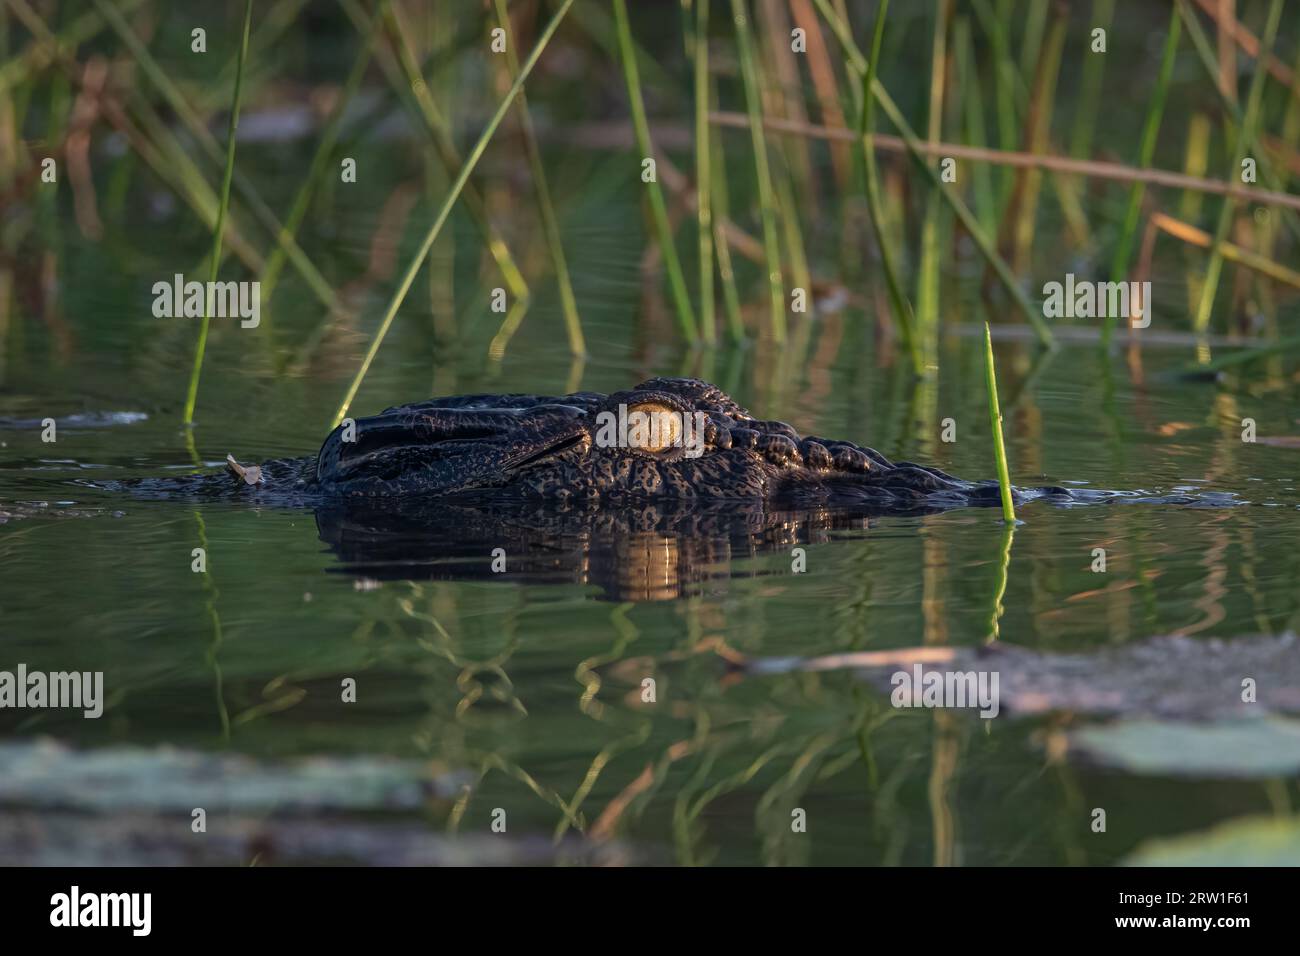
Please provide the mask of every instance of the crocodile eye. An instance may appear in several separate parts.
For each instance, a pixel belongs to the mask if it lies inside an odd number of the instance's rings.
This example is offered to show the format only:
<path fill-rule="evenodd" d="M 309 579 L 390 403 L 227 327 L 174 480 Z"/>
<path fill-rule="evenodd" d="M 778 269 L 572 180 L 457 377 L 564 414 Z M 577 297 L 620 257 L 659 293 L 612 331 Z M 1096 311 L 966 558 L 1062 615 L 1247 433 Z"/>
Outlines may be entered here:
<path fill-rule="evenodd" d="M 658 453 L 681 444 L 682 435 L 682 414 L 670 406 L 656 402 L 646 402 L 628 406 L 627 441 L 629 447 L 653 453 Z"/>

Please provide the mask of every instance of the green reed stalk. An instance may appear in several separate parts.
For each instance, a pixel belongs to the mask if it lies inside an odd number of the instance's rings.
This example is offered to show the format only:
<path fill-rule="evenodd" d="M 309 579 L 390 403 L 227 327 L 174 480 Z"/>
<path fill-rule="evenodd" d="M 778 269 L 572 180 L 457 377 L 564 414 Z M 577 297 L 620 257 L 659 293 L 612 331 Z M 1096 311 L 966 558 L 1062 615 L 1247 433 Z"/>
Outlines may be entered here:
<path fill-rule="evenodd" d="M 470 176 L 527 78 L 575 0 L 564 0 L 539 36 L 528 58 L 463 164 L 435 220 L 432 224 L 388 305 L 374 338 L 333 420 L 336 427 L 346 415 L 372 362 L 419 270 L 446 222 L 455 203 L 465 188 Z"/>
<path fill-rule="evenodd" d="M 814 221 L 819 219 L 817 190 L 812 180 L 812 162 L 809 143 L 801 138 L 778 138 L 768 151 L 784 248 L 783 264 L 792 287 L 804 290 L 806 298 L 812 295 L 812 280 L 804 243 L 802 220 L 805 216 Z M 750 34 L 754 42 L 754 70 L 760 92 L 759 100 L 766 143 L 766 114 L 769 109 L 781 116 L 807 121 L 801 98 L 792 93 L 800 83 L 797 57 L 791 52 L 788 24 L 783 22 L 783 0 L 758 0 Z M 786 355 L 797 357 L 799 351 L 793 350 Z"/>
<path fill-rule="evenodd" d="M 806 255 L 793 185 L 795 174 L 784 158 L 778 158 L 779 169 L 774 179 L 774 186 L 779 215 L 786 246 L 792 283 L 797 287 L 804 289 L 808 296 L 812 295 L 811 274 Z"/>
<path fill-rule="evenodd" d="M 939 303 L 939 235 L 941 200 L 936 190 L 931 189 L 926 197 L 924 218 L 922 223 L 920 258 L 917 271 L 916 314 L 918 333 L 924 340 L 923 353 L 927 363 L 936 362 Z M 927 139 L 932 143 L 942 140 L 942 120 L 947 47 L 946 38 L 952 0 L 942 0 L 936 5 L 932 39 L 932 52 L 927 124 Z"/>
<path fill-rule="evenodd" d="M 1054 17 L 1046 42 L 1038 44 L 1039 55 L 1033 87 L 1034 91 L 1026 116 L 1026 144 L 1031 153 L 1042 154 L 1048 151 L 1050 130 L 1055 103 L 1055 95 L 1067 26 L 1066 17 L 1063 13 Z M 1014 221 L 1009 222 L 1013 267 L 1024 272 L 1030 263 L 1030 254 L 1043 174 L 1037 167 L 1028 167 L 1017 171 L 1018 192 L 1013 190 L 1012 208 L 1018 211 Z"/>
<path fill-rule="evenodd" d="M 712 236 L 718 264 L 718 274 L 721 281 L 729 334 L 732 341 L 738 344 L 744 341 L 745 333 L 740 299 L 734 274 L 729 244 L 722 226 L 729 219 L 729 201 L 724 148 L 720 134 L 711 130 L 712 146 L 710 159 L 713 170 L 712 211 Z M 716 96 L 711 89 L 711 98 Z"/>
<path fill-rule="evenodd" d="M 136 120 L 157 138 L 160 145 L 157 149 L 136 128 L 119 107 L 108 111 L 108 119 L 161 179 L 175 189 L 177 195 L 188 203 L 208 229 L 216 228 L 218 197 L 183 151 L 177 139 L 163 123 L 146 108 L 135 108 Z M 67 76 L 76 78 L 81 72 L 74 58 L 63 49 L 58 38 L 24 0 L 8 0 L 9 5 L 35 38 L 32 49 L 47 50 L 54 61 L 58 62 Z M 227 232 L 226 244 L 250 269 L 260 272 L 263 262 L 261 256 L 244 241 L 233 225 Z M 165 151 L 170 148 L 170 156 L 159 153 L 160 148 Z"/>
<path fill-rule="evenodd" d="M 289 236 L 295 236 L 308 210 L 312 196 L 327 170 L 327 163 L 337 142 L 345 113 L 357 91 L 371 59 L 374 44 L 379 31 L 380 18 L 375 18 L 366 32 L 362 46 L 347 77 L 336 105 L 325 127 L 304 179 L 296 193 L 282 229 Z M 285 247 L 279 244 L 269 255 L 262 277 L 262 304 L 270 302 L 286 257 Z"/>
<path fill-rule="evenodd" d="M 786 335 L 785 300 L 777 235 L 778 225 L 777 206 L 763 129 L 761 95 L 751 34 L 744 0 L 731 0 L 748 115 L 749 117 L 759 195 L 771 313 L 771 328 L 774 342 L 784 343 Z"/>
<path fill-rule="evenodd" d="M 1228 174 L 1233 177 L 1240 176 L 1242 163 L 1253 145 L 1258 124 L 1262 94 L 1268 72 L 1266 65 L 1271 55 L 1285 0 L 1272 0 L 1260 46 L 1243 121 L 1239 125 L 1234 160 Z M 1229 194 L 1224 199 L 1202 288 L 1200 302 L 1192 325 L 1197 332 L 1204 331 L 1208 325 L 1223 264 L 1222 245 L 1226 238 L 1234 216 L 1235 202 Z"/>
<path fill-rule="evenodd" d="M 700 321 L 703 338 L 708 343 L 716 342 L 716 328 L 714 294 L 712 216 L 712 170 L 710 158 L 711 132 L 708 121 L 710 95 L 708 42 L 709 0 L 695 0 L 696 10 L 694 62 L 695 130 L 700 287 Z"/>
<path fill-rule="evenodd" d="M 1106 54 L 1093 53 L 1091 49 L 1091 32 L 1089 32 L 1084 63 L 1080 97 L 1070 142 L 1070 154 L 1079 159 L 1087 159 L 1091 153 L 1106 59 Z M 1101 28 L 1109 34 L 1115 7 L 1115 0 L 1093 0 L 1091 12 L 1088 21 L 1091 29 Z"/>
<path fill-rule="evenodd" d="M 913 322 L 911 306 L 904 293 L 894 263 L 891 242 L 887 239 L 885 229 L 885 213 L 881 195 L 873 144 L 870 139 L 874 126 L 875 99 L 870 94 L 883 40 L 884 26 L 888 8 L 888 0 L 882 0 L 876 16 L 870 57 L 862 84 L 861 108 L 859 114 L 858 139 L 862 152 L 864 176 L 869 213 L 877 245 L 879 249 L 890 302 L 900 335 L 909 355 L 914 373 L 920 376 L 925 369 Z"/>
<path fill-rule="evenodd" d="M 288 29 L 299 22 L 299 15 L 309 0 L 280 0 L 271 5 L 259 19 L 259 30 L 251 37 L 248 59 L 251 68 L 259 62 L 259 58 L 274 48 Z M 195 91 L 195 101 L 201 109 L 211 111 L 217 109 L 209 89 Z M 227 59 L 218 72 L 217 84 L 230 82 L 237 64 L 237 54 L 235 59 Z M 272 56 L 271 63 L 276 62 Z"/>
<path fill-rule="evenodd" d="M 459 171 L 462 163 L 451 134 L 450 125 L 439 109 L 424 79 L 409 42 L 391 3 L 381 2 L 376 10 L 375 18 L 385 21 L 396 56 L 381 48 L 380 60 L 393 88 L 409 103 L 414 102 L 413 112 L 423 123 L 441 162 L 449 176 Z M 467 183 L 465 190 L 465 208 L 481 233 L 511 295 L 517 299 L 530 297 L 529 287 L 501 232 L 491 221 L 484 198 L 472 183 Z M 368 29 L 368 17 L 357 0 L 342 0 L 341 5 L 360 29 Z"/>
<path fill-rule="evenodd" d="M 1002 429 L 1002 418 L 999 405 L 994 358 L 989 325 L 986 320 L 984 341 L 985 353 L 985 374 L 991 429 L 998 474 L 1003 516 L 1005 521 L 1012 522 L 1016 520 L 1009 474 L 1009 470 Z"/>
<path fill-rule="evenodd" d="M 95 0 L 96 7 L 127 47 L 144 74 L 157 89 L 214 164 L 220 164 L 223 158 L 219 144 L 209 131 L 207 125 L 195 112 L 121 14 L 108 0 Z M 251 182 L 236 170 L 232 184 L 250 210 L 289 259 L 321 303 L 328 308 L 333 308 L 336 298 L 333 290 L 296 243 L 291 232 L 285 229 L 270 208 L 262 199 Z M 157 122 L 158 135 L 174 139 L 169 126 Z M 243 54 L 247 65 L 247 50 Z M 182 152 L 178 146 L 173 152 Z"/>
<path fill-rule="evenodd" d="M 756 0 L 752 34 L 755 40 L 756 64 L 761 79 L 762 101 L 767 109 L 785 118 L 806 122 L 809 118 L 802 89 L 804 84 L 800 62 L 809 60 L 808 54 L 795 54 L 791 47 L 791 27 L 798 24 L 789 18 L 793 12 L 788 0 Z M 821 221 L 819 188 L 814 176 L 812 145 L 807 140 L 778 138 L 772 145 L 771 151 L 782 160 L 788 180 L 798 199 L 799 218 L 809 221 Z M 807 41 L 815 48 L 815 39 L 807 36 Z M 799 239 L 802 245 L 802 226 Z"/>
<path fill-rule="evenodd" d="M 575 19 L 575 26 L 585 31 L 606 53 L 612 59 L 621 59 L 622 53 L 615 18 L 608 14 L 602 3 L 588 3 L 583 7 L 581 16 Z M 638 77 L 647 88 L 672 88 L 678 81 L 678 77 L 671 75 L 659 60 L 633 38 L 632 48 L 635 53 Z"/>
<path fill-rule="evenodd" d="M 962 108 L 967 141 L 975 147 L 986 147 L 987 141 L 983 97 L 973 50 L 969 21 L 964 15 L 957 19 L 954 28 L 954 41 L 957 52 L 956 64 L 958 89 L 964 92 Z M 991 233 L 996 231 L 997 217 L 997 206 L 993 191 L 992 172 L 988 163 L 973 163 L 971 176 L 976 215 L 983 228 Z"/>
<path fill-rule="evenodd" d="M 1047 0 L 1028 0 L 1029 11 L 1023 20 L 1024 26 L 1019 68 L 1021 76 L 1027 83 L 1032 81 L 1038 68 L 1046 25 L 1049 5 Z"/>
<path fill-rule="evenodd" d="M 161 180 L 170 184 L 178 196 L 192 208 L 209 231 L 215 229 L 220 202 L 217 187 L 209 183 L 203 173 L 184 150 L 184 146 L 159 115 L 145 101 L 131 104 L 132 118 L 124 117 L 120 126 L 114 123 L 136 152 Z M 265 258 L 244 236 L 237 221 L 227 217 L 222 256 L 234 255 L 251 271 L 260 275 L 265 266 Z M 197 271 L 210 267 L 206 251 L 191 271 Z"/>
<path fill-rule="evenodd" d="M 237 64 L 232 106 L 229 120 L 227 146 L 222 186 L 214 231 L 213 245 L 209 275 L 209 283 L 215 283 L 220 265 L 225 220 L 228 207 L 234 166 L 238 121 L 241 101 L 244 70 L 250 32 L 253 0 L 246 0 L 239 59 Z M 194 411 L 210 321 L 209 309 L 210 299 L 205 295 L 200 331 L 184 409 L 183 424 L 192 425 Z"/>
<path fill-rule="evenodd" d="M 1017 132 L 1018 101 L 1016 95 L 1019 88 L 1020 77 L 1010 52 L 1009 11 L 1001 1 L 996 12 L 987 0 L 974 0 L 973 8 L 990 40 L 992 59 L 999 148 L 1004 151 L 1012 151 L 1018 147 Z M 1001 172 L 1001 194 L 998 205 L 1004 207 L 1010 196 L 1014 179 L 1014 170 L 1005 167 Z"/>
<path fill-rule="evenodd" d="M 1208 158 L 1211 133 L 1211 123 L 1206 113 L 1194 112 L 1190 117 L 1184 155 L 1183 171 L 1186 175 L 1202 178 L 1208 168 Z M 1191 248 L 1185 245 L 1183 251 L 1183 258 L 1187 264 L 1184 270 L 1184 278 L 1187 291 L 1187 312 L 1193 315 L 1199 301 L 1200 278 L 1191 264 L 1194 254 Z M 1190 224 L 1199 220 L 1204 195 L 1198 190 L 1187 189 L 1182 191 L 1179 203 L 1179 219 Z"/>
<path fill-rule="evenodd" d="M 538 142 L 525 95 L 521 90 L 517 100 L 525 147 L 548 248 L 555 272 L 570 351 L 574 355 L 586 354 L 585 341 L 560 232 L 558 217 L 555 212 Z M 511 78 L 518 76 L 519 66 L 505 0 L 494 0 L 495 10 L 500 25 L 507 33 L 506 56 Z"/>
<path fill-rule="evenodd" d="M 909 153 L 918 167 L 926 174 L 934 188 L 938 188 L 982 254 L 1033 328 L 1040 343 L 1045 346 L 1053 344 L 1053 337 L 1039 310 L 1033 306 L 1004 259 L 1000 256 L 987 235 L 964 202 L 955 192 L 946 188 L 935 169 L 929 164 L 921 143 L 892 98 L 878 79 L 873 77 L 868 83 L 871 93 L 899 132 Z M 832 10 L 826 0 L 814 1 L 843 48 L 853 69 L 864 78 L 869 67 L 856 44 L 847 23 Z"/>
<path fill-rule="evenodd" d="M 457 321 L 456 240 L 453 228 L 436 240 L 427 258 L 424 273 L 428 307 L 427 321 L 434 345 L 458 340 L 462 333 Z M 449 128 L 454 128 L 455 93 L 460 75 L 454 59 L 447 69 L 433 69 L 425 62 L 417 66 L 417 73 L 425 79 L 425 90 Z M 438 4 L 421 16 L 422 24 L 407 24 L 413 40 L 426 48 L 421 52 L 430 53 L 437 49 L 438 41 L 451 34 L 456 17 L 451 4 Z M 445 194 L 455 173 L 445 168 L 432 152 L 426 150 L 421 157 L 423 194 L 430 208 L 435 208 L 441 196 Z M 487 25 L 488 3 L 478 4 L 482 9 L 484 28 L 476 32 L 474 45 L 481 48 L 484 36 L 490 29 Z M 441 389 L 441 379 L 435 362 L 428 392 L 436 395 Z M 527 300 L 516 298 L 510 307 Z M 487 290 L 479 288 L 480 295 Z"/>
<path fill-rule="evenodd" d="M 0 64 L 0 93 L 41 69 L 53 56 L 55 50 L 72 51 L 101 32 L 106 25 L 98 11 L 88 11 L 63 28 L 57 35 L 40 33 L 35 35 L 23 51 Z M 25 22 L 35 14 L 28 5 L 10 0 L 10 4 L 14 7 L 16 16 Z M 117 12 L 126 15 L 141 5 L 144 0 L 118 0 Z"/>
<path fill-rule="evenodd" d="M 652 217 L 672 294 L 678 323 L 685 338 L 691 342 L 697 342 L 699 337 L 694 314 L 681 265 L 678 256 L 662 190 L 656 177 L 648 183 Z M 654 153 L 644 106 L 635 50 L 633 44 L 625 0 L 613 0 L 618 44 L 627 87 L 634 128 L 639 149 L 644 159 L 654 159 Z"/>
<path fill-rule="evenodd" d="M 1280 135 L 1281 141 L 1285 143 L 1300 143 L 1300 51 L 1297 51 L 1296 61 L 1293 67 L 1293 81 L 1289 93 L 1289 99 L 1283 118 Z M 1258 249 L 1267 258 L 1273 258 L 1278 231 L 1277 222 L 1272 217 L 1262 226 Z M 1284 166 L 1280 169 L 1278 188 L 1284 190 L 1288 188 L 1293 172 Z"/>
<path fill-rule="evenodd" d="M 1238 130 L 1242 130 L 1245 124 L 1245 117 L 1239 104 L 1224 92 L 1221 82 L 1216 54 L 1195 15 L 1185 0 L 1175 0 L 1183 25 L 1202 64 L 1223 110 Z M 1264 182 L 1271 190 L 1280 191 L 1284 188 L 1280 177 L 1267 151 L 1260 151 L 1256 157 L 1258 168 L 1264 173 Z M 1285 207 L 1279 210 L 1285 223 L 1296 240 L 1300 243 L 1300 216 L 1292 209 Z M 1239 176 L 1240 166 L 1235 170 L 1231 170 L 1230 175 Z"/>
<path fill-rule="evenodd" d="M 1179 40 L 1181 19 L 1175 6 L 1171 11 L 1170 22 L 1157 78 L 1143 127 L 1139 148 L 1138 165 L 1142 168 L 1148 168 L 1152 160 Z M 1139 179 L 1131 189 L 1119 239 L 1113 253 L 1110 271 L 1113 283 L 1126 280 L 1134 237 L 1137 230 L 1145 184 Z M 1103 325 L 1101 343 L 1103 349 L 1109 346 L 1118 316 L 1108 314 Z"/>

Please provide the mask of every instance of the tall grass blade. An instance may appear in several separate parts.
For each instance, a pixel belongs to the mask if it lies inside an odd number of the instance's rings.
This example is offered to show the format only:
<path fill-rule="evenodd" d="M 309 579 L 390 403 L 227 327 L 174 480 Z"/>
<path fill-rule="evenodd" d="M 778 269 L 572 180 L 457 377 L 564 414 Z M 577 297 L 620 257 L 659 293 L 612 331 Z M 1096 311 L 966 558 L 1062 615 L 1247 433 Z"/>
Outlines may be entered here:
<path fill-rule="evenodd" d="M 346 415 L 387 333 L 419 270 L 446 222 L 455 203 L 464 190 L 470 176 L 527 78 L 575 0 L 562 0 L 561 4 L 538 38 L 528 58 L 463 164 L 439 212 L 390 301 L 373 340 L 333 419 L 333 425 L 337 426 Z"/>
<path fill-rule="evenodd" d="M 966 205 L 956 193 L 946 188 L 936 171 L 926 161 L 923 146 L 888 92 L 876 77 L 869 82 L 870 91 L 889 119 L 899 131 L 908 151 L 916 164 L 939 190 L 1019 308 L 1031 324 L 1040 343 L 1044 345 L 1052 345 L 1053 337 L 1039 310 L 1031 303 L 1010 269 Z M 814 0 L 844 49 L 855 72 L 865 77 L 868 66 L 854 40 L 846 22 L 830 8 L 828 0 Z"/>
<path fill-rule="evenodd" d="M 1272 0 L 1251 85 L 1243 121 L 1239 124 L 1234 159 L 1229 171 L 1229 176 L 1238 177 L 1241 173 L 1242 163 L 1253 147 L 1258 124 L 1263 90 L 1268 73 L 1266 64 L 1271 54 L 1285 0 Z M 1235 201 L 1230 197 L 1225 197 L 1214 237 L 1214 244 L 1206 270 L 1199 304 L 1193 323 L 1194 330 L 1202 333 L 1208 326 L 1224 259 L 1221 247 L 1227 236 L 1235 213 Z"/>
<path fill-rule="evenodd" d="M 1040 62 L 1041 51 L 1048 15 L 1048 0 L 1027 0 L 1028 12 L 1024 19 L 1023 39 L 1020 54 L 1020 73 L 1026 82 L 1030 82 L 1034 77 Z M 1008 23 L 1010 18 L 1004 18 Z"/>
<path fill-rule="evenodd" d="M 9 87 L 28 78 L 54 56 L 55 50 L 74 50 L 103 30 L 107 25 L 98 11 L 91 10 L 83 14 L 56 34 L 37 33 L 22 52 L 11 57 L 6 56 L 5 61 L 0 64 L 0 93 L 7 91 Z M 124 15 L 133 11 L 142 4 L 145 0 L 118 0 L 116 10 Z M 24 4 L 13 4 L 17 16 L 25 21 L 27 12 L 35 12 L 23 9 Z"/>
<path fill-rule="evenodd" d="M 999 405 L 994 358 L 989 325 L 985 321 L 984 352 L 985 375 L 991 430 L 997 467 L 1003 517 L 1009 523 L 1016 521 L 1009 471 L 1002 430 L 1002 418 Z"/>
<path fill-rule="evenodd" d="M 1226 95 L 1220 83 L 1217 60 L 1203 29 L 1185 0 L 1174 0 L 1189 38 L 1212 84 L 1224 111 L 1239 132 L 1245 125 L 1245 117 L 1238 102 Z M 1255 157 L 1264 182 L 1271 189 L 1276 191 L 1285 188 L 1268 152 L 1260 151 Z M 1282 210 L 1283 221 L 1297 241 L 1300 242 L 1300 216 L 1290 208 Z M 1233 178 L 1238 179 L 1239 168 L 1230 172 Z"/>
<path fill-rule="evenodd" d="M 228 207 L 235 160 L 237 129 L 241 102 L 244 70 L 250 32 L 253 0 L 246 0 L 239 58 L 237 65 L 232 105 L 229 119 L 225 165 L 213 240 L 208 290 L 216 280 L 220 264 L 225 220 Z M 187 426 L 192 424 L 210 321 L 211 296 L 205 295 L 199 335 L 184 409 L 183 422 Z"/>
<path fill-rule="evenodd" d="M 733 343 L 740 344 L 746 339 L 740 299 L 734 274 L 729 244 L 723 225 L 729 219 L 729 199 L 727 182 L 725 153 L 721 136 L 710 129 L 712 139 L 711 164 L 713 170 L 712 183 L 712 220 L 713 242 L 718 264 L 718 275 L 721 281 L 729 335 Z M 717 98 L 712 83 L 710 93 L 712 100 Z"/>
<path fill-rule="evenodd" d="M 653 221 L 668 277 L 678 323 L 685 338 L 690 342 L 698 341 L 698 329 L 676 247 L 662 190 L 657 178 L 647 183 Z M 644 107 L 636 53 L 632 40 L 625 0 L 614 0 L 616 33 L 627 87 L 634 129 L 639 149 L 644 159 L 654 159 L 654 151 Z"/>
<path fill-rule="evenodd" d="M 1140 140 L 1138 165 L 1144 169 L 1151 165 L 1179 40 L 1181 19 L 1176 7 L 1171 10 L 1170 21 L 1155 88 L 1152 93 Z M 1125 281 L 1127 276 L 1133 241 L 1137 228 L 1145 184 L 1138 180 L 1131 189 L 1120 235 L 1113 253 L 1110 270 L 1111 282 Z M 1103 327 L 1101 342 L 1103 348 L 1109 347 L 1117 318 L 1109 309 Z"/>
<path fill-rule="evenodd" d="M 518 97 L 518 106 L 528 160 L 548 248 L 556 276 L 571 355 L 582 355 L 586 353 L 585 341 L 560 232 L 558 218 L 555 212 L 536 134 L 525 94 L 521 91 Z M 495 10 L 500 26 L 507 32 L 506 56 L 512 80 L 520 72 L 506 0 L 494 0 Z"/>
<path fill-rule="evenodd" d="M 463 162 L 455 145 L 449 126 L 430 92 L 415 58 L 405 32 L 388 0 L 380 0 L 374 17 L 387 27 L 396 55 L 385 47 L 380 46 L 378 60 L 391 85 L 425 130 L 448 176 L 458 174 Z M 467 183 L 464 189 L 465 207 L 472 221 L 483 237 L 486 247 L 496 263 L 506 287 L 514 298 L 527 298 L 530 293 L 525 279 L 501 233 L 491 221 L 483 198 L 473 183 Z M 371 18 L 356 0 L 340 0 L 340 5 L 361 32 L 368 32 L 371 27 Z"/>
<path fill-rule="evenodd" d="M 712 198 L 712 167 L 710 159 L 711 130 L 708 123 L 710 96 L 709 67 L 709 0 L 694 0 L 696 6 L 694 65 L 695 128 L 697 196 L 698 252 L 700 279 L 700 324 L 704 342 L 711 343 L 716 342 L 713 259 Z"/>
<path fill-rule="evenodd" d="M 1085 57 L 1080 96 L 1070 141 L 1070 154 L 1076 158 L 1085 159 L 1091 154 L 1106 59 L 1106 54 L 1092 52 L 1090 33 Z M 1090 30 L 1100 29 L 1109 35 L 1115 8 L 1115 0 L 1093 0 L 1091 12 L 1088 21 Z"/>
<path fill-rule="evenodd" d="M 214 164 L 221 164 L 223 157 L 219 145 L 207 127 L 120 13 L 108 0 L 95 0 L 96 7 L 126 46 L 145 75 L 157 89 Z M 276 243 L 279 251 L 291 262 L 320 302 L 329 309 L 337 303 L 334 291 L 294 240 L 292 231 L 283 226 L 249 180 L 237 170 L 233 174 L 233 186 L 253 214 Z M 174 138 L 165 124 L 157 124 L 167 138 Z M 244 62 L 247 66 L 247 51 L 243 51 Z"/>
<path fill-rule="evenodd" d="M 1046 44 L 1039 44 L 1040 55 L 1036 69 L 1032 95 L 1025 119 L 1025 150 L 1037 154 L 1047 152 L 1052 116 L 1055 104 L 1055 93 L 1067 25 L 1065 14 L 1055 15 Z M 1042 175 L 1038 167 L 1028 167 L 1018 171 L 1004 224 L 1004 238 L 1010 247 L 1012 267 L 1023 273 L 1029 266 L 1029 254 L 1036 222 Z"/>
<path fill-rule="evenodd" d="M 283 226 L 284 233 L 295 236 L 308 210 L 311 198 L 326 172 L 326 165 L 336 144 L 345 114 L 360 85 L 371 59 L 380 21 L 375 18 L 366 32 L 361 49 L 358 53 L 329 119 L 326 124 L 305 176 L 295 195 Z M 279 245 L 269 254 L 262 278 L 262 297 L 264 305 L 271 300 L 285 261 L 286 252 L 284 245 Z"/>
<path fill-rule="evenodd" d="M 991 48 L 994 79 L 994 98 L 999 148 L 1005 152 L 1017 149 L 1017 122 L 1023 104 L 1019 95 L 1022 91 L 1021 80 L 1010 51 L 1010 4 L 1005 0 L 999 0 L 996 12 L 988 0 L 974 0 L 973 7 L 988 37 Z M 1009 200 L 1014 180 L 1014 170 L 1004 169 L 1001 176 L 999 205 L 1004 206 Z"/>
<path fill-rule="evenodd" d="M 894 262 L 891 241 L 886 237 L 884 205 L 881 199 L 878 170 L 870 137 L 874 128 L 875 99 L 870 94 L 883 39 L 884 26 L 888 9 L 888 0 L 883 0 L 876 16 L 870 57 L 862 82 L 863 86 L 859 119 L 858 137 L 862 155 L 865 184 L 870 218 L 880 255 L 893 315 L 915 374 L 921 375 L 925 369 L 916 333 L 911 306 L 903 292 Z"/>
<path fill-rule="evenodd" d="M 923 355 L 927 365 L 936 363 L 939 305 L 940 213 L 942 201 L 937 191 L 931 188 L 926 198 L 924 217 L 921 230 L 921 249 L 917 274 L 916 313 L 918 333 L 923 340 Z M 932 36 L 930 82 L 927 123 L 927 140 L 934 144 L 942 139 L 943 104 L 947 57 L 947 30 L 952 4 L 951 0 L 942 0 L 936 5 Z"/>
<path fill-rule="evenodd" d="M 957 19 L 954 28 L 954 40 L 957 52 L 957 87 L 963 91 L 963 124 L 967 141 L 973 146 L 982 148 L 988 145 L 984 112 L 984 104 L 968 19 L 963 16 Z M 975 163 L 972 172 L 972 187 L 977 218 L 986 232 L 995 233 L 997 225 L 997 203 L 993 192 L 992 173 L 987 163 Z"/>
<path fill-rule="evenodd" d="M 786 335 L 785 299 L 777 236 L 778 226 L 777 203 L 769 163 L 762 119 L 761 91 L 747 12 L 744 0 L 731 0 L 748 115 L 750 126 L 759 195 L 765 257 L 771 312 L 771 331 L 775 343 L 784 343 Z"/>

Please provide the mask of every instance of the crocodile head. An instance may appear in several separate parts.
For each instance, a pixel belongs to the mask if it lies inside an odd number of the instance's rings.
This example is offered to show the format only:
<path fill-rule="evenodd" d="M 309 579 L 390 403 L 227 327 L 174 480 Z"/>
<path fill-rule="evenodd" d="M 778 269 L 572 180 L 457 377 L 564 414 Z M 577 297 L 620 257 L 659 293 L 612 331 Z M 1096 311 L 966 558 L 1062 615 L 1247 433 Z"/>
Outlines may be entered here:
<path fill-rule="evenodd" d="M 787 423 L 755 419 L 717 387 L 694 379 L 654 378 L 630 390 L 607 395 L 585 392 L 556 397 L 529 395 L 469 395 L 405 405 L 339 426 L 326 440 L 317 458 L 315 484 L 321 493 L 340 496 L 499 495 L 564 500 L 604 498 L 749 499 L 852 502 L 943 497 L 988 497 L 986 485 L 959 481 L 935 469 L 889 461 L 876 451 L 847 442 L 801 435 Z"/>

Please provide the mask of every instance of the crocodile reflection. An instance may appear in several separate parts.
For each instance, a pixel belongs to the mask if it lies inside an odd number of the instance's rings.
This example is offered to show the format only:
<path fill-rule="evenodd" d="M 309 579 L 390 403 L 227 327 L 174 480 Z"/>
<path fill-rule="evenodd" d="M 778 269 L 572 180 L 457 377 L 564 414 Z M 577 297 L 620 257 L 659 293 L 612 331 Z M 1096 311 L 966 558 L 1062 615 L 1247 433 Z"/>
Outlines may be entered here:
<path fill-rule="evenodd" d="M 865 531 L 872 516 L 862 509 L 774 509 L 759 503 L 692 504 L 658 501 L 633 510 L 607 508 L 595 503 L 565 509 L 517 502 L 467 503 L 408 498 L 399 503 L 348 499 L 315 509 L 319 535 L 339 560 L 333 571 L 378 580 L 487 580 L 534 584 L 586 584 L 598 588 L 598 597 L 613 601 L 643 602 L 674 599 L 725 590 L 730 579 L 764 573 L 745 566 L 748 558 L 831 541 L 838 535 Z"/>

